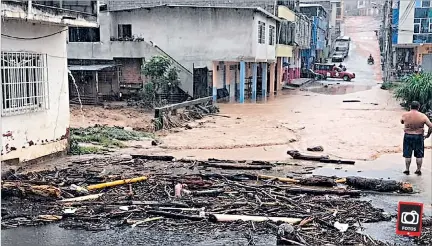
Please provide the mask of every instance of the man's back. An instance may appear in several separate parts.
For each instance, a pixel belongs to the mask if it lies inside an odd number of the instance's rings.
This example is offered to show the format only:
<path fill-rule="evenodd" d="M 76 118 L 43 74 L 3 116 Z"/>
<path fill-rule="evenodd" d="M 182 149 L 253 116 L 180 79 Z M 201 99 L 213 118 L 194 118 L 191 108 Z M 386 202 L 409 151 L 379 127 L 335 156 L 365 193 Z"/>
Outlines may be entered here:
<path fill-rule="evenodd" d="M 412 110 L 408 112 L 404 114 L 403 113 L 402 120 L 404 124 L 404 129 L 405 133 L 410 134 L 424 134 L 424 126 L 426 122 L 427 116 L 424 114 L 416 110 Z"/>

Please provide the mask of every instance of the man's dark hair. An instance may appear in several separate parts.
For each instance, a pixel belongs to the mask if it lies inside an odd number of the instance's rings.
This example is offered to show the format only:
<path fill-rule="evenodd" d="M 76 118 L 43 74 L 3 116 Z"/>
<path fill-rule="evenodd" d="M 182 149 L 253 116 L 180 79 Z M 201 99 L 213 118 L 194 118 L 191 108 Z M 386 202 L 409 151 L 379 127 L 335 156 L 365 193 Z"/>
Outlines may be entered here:
<path fill-rule="evenodd" d="M 410 108 L 415 110 L 419 110 L 420 106 L 420 103 L 417 101 L 412 101 L 410 107 Z"/>

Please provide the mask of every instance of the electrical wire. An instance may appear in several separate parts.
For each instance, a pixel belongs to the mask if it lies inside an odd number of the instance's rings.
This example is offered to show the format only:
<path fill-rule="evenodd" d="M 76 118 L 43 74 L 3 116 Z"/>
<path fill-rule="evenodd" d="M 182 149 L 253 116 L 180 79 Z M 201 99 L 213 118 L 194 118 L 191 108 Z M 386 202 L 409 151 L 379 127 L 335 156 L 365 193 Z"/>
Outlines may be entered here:
<path fill-rule="evenodd" d="M 50 37 L 63 32 L 68 30 L 68 28 L 61 30 L 54 33 L 42 36 L 36 37 L 21 37 L 13 36 L 5 34 L 1 34 L 1 36 L 14 39 L 23 40 L 34 40 Z"/>

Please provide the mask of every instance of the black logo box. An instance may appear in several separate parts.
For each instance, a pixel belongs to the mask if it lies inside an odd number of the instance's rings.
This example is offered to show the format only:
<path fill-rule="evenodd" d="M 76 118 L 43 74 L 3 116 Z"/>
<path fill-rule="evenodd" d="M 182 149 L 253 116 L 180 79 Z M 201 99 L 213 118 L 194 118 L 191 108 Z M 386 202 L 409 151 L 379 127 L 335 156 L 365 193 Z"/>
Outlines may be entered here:
<path fill-rule="evenodd" d="M 419 232 L 420 230 L 421 223 L 422 209 L 420 205 L 406 204 L 400 204 L 400 208 L 398 212 L 398 230 L 401 231 Z M 411 221 L 415 220 L 419 222 L 416 224 L 409 224 L 403 223 L 403 216 L 401 216 L 405 214 L 409 214 L 405 217 L 407 221 Z M 410 214 L 413 212 L 411 211 L 415 211 L 418 215 L 418 218 L 413 218 L 414 214 Z M 409 229 L 406 228 L 412 228 L 415 227 L 415 230 Z"/>

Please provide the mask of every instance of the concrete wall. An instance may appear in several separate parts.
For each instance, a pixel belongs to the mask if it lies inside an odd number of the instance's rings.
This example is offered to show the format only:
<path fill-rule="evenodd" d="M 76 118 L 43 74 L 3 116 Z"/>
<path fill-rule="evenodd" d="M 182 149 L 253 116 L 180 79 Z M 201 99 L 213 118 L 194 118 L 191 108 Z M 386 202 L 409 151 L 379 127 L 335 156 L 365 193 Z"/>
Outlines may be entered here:
<path fill-rule="evenodd" d="M 66 140 L 59 140 L 67 134 L 69 126 L 68 76 L 67 67 L 66 41 L 67 30 L 55 35 L 41 39 L 27 40 L 19 40 L 2 37 L 1 51 L 25 51 L 43 53 L 48 55 L 47 59 L 48 69 L 48 87 L 49 109 L 43 111 L 10 116 L 1 116 L 1 122 L 2 139 L 1 143 L 2 153 L 1 159 L 4 160 L 18 158 L 22 161 L 33 159 L 66 149 Z M 62 26 L 34 24 L 22 21 L 2 20 L 1 27 L 2 34 L 21 37 L 36 37 L 51 34 L 66 28 Z M 17 150 L 7 153 L 12 147 Z M 30 146 L 31 141 L 37 145 Z M 47 139 L 48 143 L 41 143 L 46 141 Z"/>
<path fill-rule="evenodd" d="M 413 42 L 414 24 L 414 9 L 411 5 L 411 8 L 409 7 L 410 1 L 400 1 L 399 10 L 399 25 L 398 29 L 401 30 L 405 30 L 403 31 L 399 31 L 397 40 L 398 44 L 406 44 L 411 43 Z M 404 15 L 406 15 L 406 18 L 404 18 L 404 21 L 401 21 Z"/>
<path fill-rule="evenodd" d="M 230 61 L 263 59 L 267 59 L 266 47 L 258 47 L 257 20 L 253 20 L 254 15 L 251 10 L 217 9 L 209 8 L 183 8 L 167 8 L 143 9 L 125 12 L 118 12 L 115 21 L 119 24 L 132 24 L 132 34 L 138 37 L 142 37 L 146 40 L 152 41 L 188 69 L 192 69 L 193 65 L 198 66 L 206 66 L 211 67 L 211 61 Z"/>
<path fill-rule="evenodd" d="M 189 5 L 206 6 L 223 6 L 252 7 L 260 7 L 264 9 L 273 14 L 275 14 L 275 10 L 278 10 L 274 0 L 211 0 L 108 0 L 108 7 L 110 10 L 123 9 L 134 8 L 139 7 L 152 6 L 164 4 Z"/>
<path fill-rule="evenodd" d="M 276 21 L 266 17 L 259 13 L 255 13 L 253 23 L 251 40 L 247 43 L 244 44 L 245 46 L 252 43 L 253 51 L 253 56 L 255 57 L 255 61 L 265 62 L 269 61 L 276 62 L 276 36 L 277 38 L 276 31 Z M 258 22 L 260 21 L 265 23 L 265 44 L 258 44 Z M 275 27 L 274 45 L 269 45 L 269 34 L 270 26 Z M 236 23 L 234 22 L 227 22 L 230 23 Z M 235 60 L 239 60 L 238 58 Z M 250 28 L 247 29 L 250 30 Z"/>

